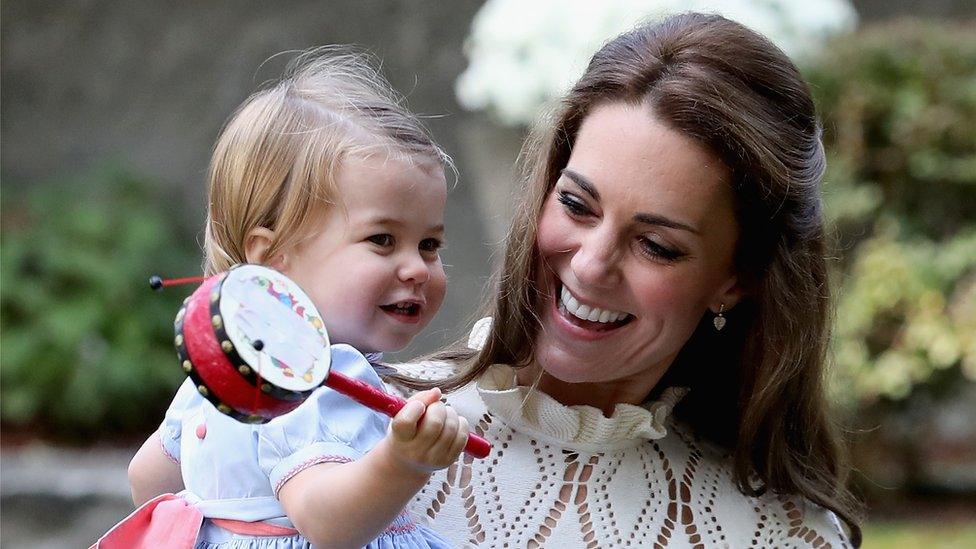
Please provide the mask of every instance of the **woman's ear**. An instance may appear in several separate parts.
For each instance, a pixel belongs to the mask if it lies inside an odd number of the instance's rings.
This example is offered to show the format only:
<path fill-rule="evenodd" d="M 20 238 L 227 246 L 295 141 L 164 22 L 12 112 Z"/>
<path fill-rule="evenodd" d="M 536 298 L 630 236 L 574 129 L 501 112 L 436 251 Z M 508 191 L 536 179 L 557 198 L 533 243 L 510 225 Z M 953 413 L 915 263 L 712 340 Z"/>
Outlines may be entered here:
<path fill-rule="evenodd" d="M 726 312 L 733 308 L 745 295 L 745 291 L 739 281 L 737 276 L 732 275 L 721 287 L 709 304 L 709 309 L 716 314 L 724 310 Z"/>
<path fill-rule="evenodd" d="M 274 231 L 263 227 L 255 227 L 249 231 L 245 239 L 245 258 L 248 263 L 266 265 L 283 272 L 285 265 L 285 259 L 284 254 L 278 253 L 272 258 L 267 257 L 267 253 L 274 241 L 275 235 Z"/>

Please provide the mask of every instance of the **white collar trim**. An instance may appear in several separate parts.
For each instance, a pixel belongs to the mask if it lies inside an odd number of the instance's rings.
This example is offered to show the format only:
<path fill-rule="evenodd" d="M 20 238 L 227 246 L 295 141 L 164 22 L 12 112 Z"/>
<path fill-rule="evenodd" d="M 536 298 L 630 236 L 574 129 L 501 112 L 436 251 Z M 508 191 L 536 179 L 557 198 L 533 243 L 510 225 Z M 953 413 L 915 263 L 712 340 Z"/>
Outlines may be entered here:
<path fill-rule="evenodd" d="M 509 424 L 516 425 L 523 431 L 538 437 L 561 443 L 570 443 L 581 450 L 599 451 L 639 445 L 644 442 L 665 437 L 670 414 L 674 407 L 687 392 L 686 388 L 667 388 L 659 399 L 641 405 L 617 404 L 612 415 L 608 418 L 597 408 L 585 405 L 565 406 L 543 392 L 517 385 L 514 369 L 509 366 L 497 364 L 491 366 L 477 382 L 477 391 L 490 412 Z"/>

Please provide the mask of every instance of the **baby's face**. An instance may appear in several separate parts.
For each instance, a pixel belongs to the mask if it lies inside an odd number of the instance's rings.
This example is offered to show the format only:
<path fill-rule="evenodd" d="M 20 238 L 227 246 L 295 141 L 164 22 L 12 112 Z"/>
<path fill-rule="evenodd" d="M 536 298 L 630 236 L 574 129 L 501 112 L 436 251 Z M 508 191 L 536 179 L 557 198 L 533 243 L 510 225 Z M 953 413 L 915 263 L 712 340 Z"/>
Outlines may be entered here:
<path fill-rule="evenodd" d="M 349 344 L 363 352 L 400 350 L 426 326 L 439 309 L 445 295 L 446 279 L 438 252 L 444 237 L 443 217 L 446 200 L 446 184 L 442 168 L 431 164 L 416 164 L 376 154 L 366 158 L 351 157 L 344 161 L 337 174 L 338 204 L 319 225 L 312 237 L 285 256 L 283 272 L 297 283 L 312 299 L 322 316 L 332 342 Z"/>

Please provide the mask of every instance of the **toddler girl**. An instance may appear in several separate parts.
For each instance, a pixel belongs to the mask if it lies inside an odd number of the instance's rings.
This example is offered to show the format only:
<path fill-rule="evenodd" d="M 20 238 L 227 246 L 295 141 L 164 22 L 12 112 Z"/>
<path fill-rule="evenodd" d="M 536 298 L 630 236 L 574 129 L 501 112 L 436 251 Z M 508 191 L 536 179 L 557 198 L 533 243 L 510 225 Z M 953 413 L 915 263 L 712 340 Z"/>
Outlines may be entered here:
<path fill-rule="evenodd" d="M 444 297 L 446 282 L 438 251 L 442 242 L 446 187 L 444 169 L 450 161 L 362 56 L 318 51 L 300 58 L 279 83 L 250 97 L 234 114 L 216 143 L 209 175 L 209 201 L 206 231 L 206 273 L 214 274 L 242 262 L 265 264 L 286 274 L 308 294 L 321 314 L 332 342 L 332 369 L 382 387 L 382 383 L 363 354 L 401 349 L 432 319 Z M 140 543 L 204 548 L 271 547 L 447 547 L 442 538 L 411 521 L 401 510 L 435 470 L 450 465 L 463 449 L 468 433 L 467 422 L 439 400 L 439 389 L 418 393 L 391 421 L 328 388 L 319 388 L 296 410 L 262 425 L 243 424 L 221 414 L 187 380 L 177 393 L 158 432 L 149 438 L 130 463 L 129 477 L 135 504 L 152 501 L 106 535 L 101 543 L 139 538 Z M 142 520 L 139 535 L 127 531 Z M 182 491 L 179 497 L 159 494 Z"/>

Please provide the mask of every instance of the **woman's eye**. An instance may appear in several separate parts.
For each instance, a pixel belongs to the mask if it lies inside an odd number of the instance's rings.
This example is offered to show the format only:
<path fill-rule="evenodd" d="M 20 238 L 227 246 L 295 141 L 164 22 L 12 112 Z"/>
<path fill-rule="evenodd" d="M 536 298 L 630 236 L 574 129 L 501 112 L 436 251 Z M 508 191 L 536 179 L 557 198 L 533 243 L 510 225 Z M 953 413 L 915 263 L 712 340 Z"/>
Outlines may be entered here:
<path fill-rule="evenodd" d="M 679 250 L 662 245 L 646 237 L 641 237 L 638 239 L 640 249 L 643 254 L 653 259 L 658 259 L 670 262 L 678 260 L 686 254 Z"/>
<path fill-rule="evenodd" d="M 557 199 L 571 215 L 578 216 L 582 216 L 590 214 L 590 211 L 584 202 L 577 197 L 565 191 L 557 191 Z"/>
<path fill-rule="evenodd" d="M 428 238 L 421 241 L 419 247 L 420 251 L 425 252 L 430 252 L 434 253 L 441 249 L 443 245 L 442 241 L 438 239 L 434 238 Z"/>
<path fill-rule="evenodd" d="M 370 236 L 367 240 L 377 245 L 382 247 L 386 247 L 393 246 L 395 242 L 394 237 L 389 234 L 378 234 Z"/>

